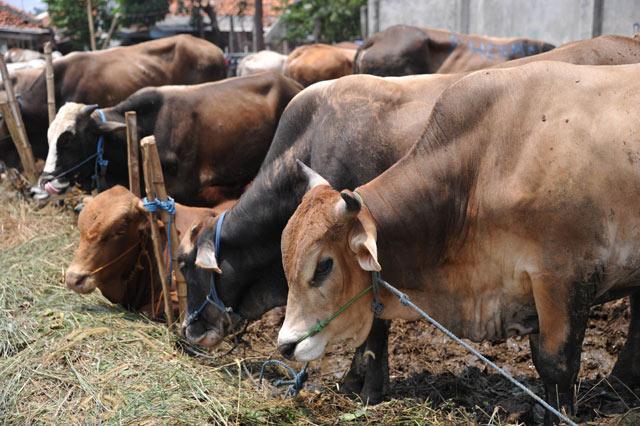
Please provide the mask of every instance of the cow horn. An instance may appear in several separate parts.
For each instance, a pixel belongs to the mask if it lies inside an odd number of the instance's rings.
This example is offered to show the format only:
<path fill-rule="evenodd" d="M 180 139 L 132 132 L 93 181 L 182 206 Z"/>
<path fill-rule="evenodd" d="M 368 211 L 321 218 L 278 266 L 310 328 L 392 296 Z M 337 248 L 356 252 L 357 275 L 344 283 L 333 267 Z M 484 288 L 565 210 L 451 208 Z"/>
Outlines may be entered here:
<path fill-rule="evenodd" d="M 321 185 L 325 185 L 330 186 L 329 182 L 325 179 L 319 174 L 309 167 L 305 165 L 302 161 L 296 159 L 297 164 L 300 171 L 302 173 L 306 176 L 308 184 L 307 187 L 307 191 L 308 191 L 317 186 Z"/>
<path fill-rule="evenodd" d="M 352 192 L 348 190 L 343 190 L 340 194 L 345 203 L 345 212 L 351 214 L 356 214 L 360 211 L 362 206 L 362 202 L 359 196 Z"/>
<path fill-rule="evenodd" d="M 99 107 L 97 104 L 94 104 L 90 105 L 86 105 L 81 109 L 80 114 L 81 115 L 89 115 Z"/>
<path fill-rule="evenodd" d="M 207 270 L 214 271 L 218 273 L 222 273 L 217 263 L 215 251 L 213 243 L 210 241 L 205 241 L 197 245 L 197 254 L 195 263 L 197 267 Z"/>

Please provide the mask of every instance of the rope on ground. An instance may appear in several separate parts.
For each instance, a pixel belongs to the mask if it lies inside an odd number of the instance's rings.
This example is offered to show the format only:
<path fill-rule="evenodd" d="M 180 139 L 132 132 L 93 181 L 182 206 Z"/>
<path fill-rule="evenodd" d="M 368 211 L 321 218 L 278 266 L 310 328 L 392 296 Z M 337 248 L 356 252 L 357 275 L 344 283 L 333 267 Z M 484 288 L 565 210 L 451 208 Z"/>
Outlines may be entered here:
<path fill-rule="evenodd" d="M 262 364 L 259 377 L 259 384 L 262 385 L 265 367 L 269 365 L 275 365 L 284 369 L 288 372 L 291 377 L 289 380 L 282 379 L 278 379 L 273 382 L 273 385 L 277 387 L 282 386 L 289 385 L 285 397 L 292 397 L 297 395 L 303 387 L 308 378 L 307 368 L 309 363 L 305 363 L 302 369 L 298 372 L 284 362 L 277 360 L 267 360 Z"/>

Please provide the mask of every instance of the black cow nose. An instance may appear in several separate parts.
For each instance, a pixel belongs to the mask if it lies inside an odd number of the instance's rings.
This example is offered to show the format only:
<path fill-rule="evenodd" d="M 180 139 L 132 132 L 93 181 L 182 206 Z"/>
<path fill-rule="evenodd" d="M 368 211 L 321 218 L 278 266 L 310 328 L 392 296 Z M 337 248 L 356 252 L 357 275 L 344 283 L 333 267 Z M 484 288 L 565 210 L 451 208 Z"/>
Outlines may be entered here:
<path fill-rule="evenodd" d="M 297 342 L 289 342 L 291 343 L 286 343 L 278 346 L 278 350 L 282 355 L 284 357 L 287 359 L 291 359 L 292 358 L 296 348 L 297 344 Z"/>

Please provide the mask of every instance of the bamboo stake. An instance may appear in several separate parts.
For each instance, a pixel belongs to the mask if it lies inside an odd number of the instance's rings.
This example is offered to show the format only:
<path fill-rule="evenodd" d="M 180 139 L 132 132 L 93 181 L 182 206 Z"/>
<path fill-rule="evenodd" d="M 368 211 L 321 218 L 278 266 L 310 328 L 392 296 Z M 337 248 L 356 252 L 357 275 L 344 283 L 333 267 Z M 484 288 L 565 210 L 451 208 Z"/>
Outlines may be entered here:
<path fill-rule="evenodd" d="M 167 280 L 167 276 L 164 261 L 164 251 L 162 245 L 162 239 L 155 215 L 152 215 L 151 226 L 151 234 L 153 245 L 154 253 L 156 260 L 164 297 L 164 309 L 168 327 L 172 327 L 174 321 L 171 300 L 170 289 Z M 157 149 L 155 145 L 155 139 L 152 135 L 142 139 L 141 143 L 141 147 L 143 159 L 143 169 L 144 173 L 146 194 L 149 201 L 155 201 L 157 192 L 155 184 L 157 172 L 154 168 L 155 161 L 153 161 L 154 153 L 157 158 Z"/>
<path fill-rule="evenodd" d="M 132 193 L 138 197 L 141 197 L 140 173 L 139 158 L 139 146 L 137 132 L 137 117 L 135 111 L 127 111 L 125 114 L 125 118 L 127 129 L 128 164 L 129 178 L 129 188 Z"/>
<path fill-rule="evenodd" d="M 0 54 L 0 73 L 2 76 L 6 95 L 6 99 L 1 108 L 13 141 L 19 155 L 23 168 L 23 172 L 29 182 L 34 186 L 37 179 L 33 154 L 26 132 L 19 107 L 18 106 L 10 77 L 3 57 Z"/>
<path fill-rule="evenodd" d="M 168 197 L 166 190 L 160 161 L 154 137 L 149 136 L 142 139 L 141 145 L 143 148 L 143 155 L 145 155 L 144 150 L 149 151 L 145 154 L 150 157 L 149 161 L 153 174 L 151 184 L 155 191 L 155 197 L 161 200 L 166 200 Z M 176 285 L 178 298 L 180 323 L 184 322 L 185 314 L 187 311 L 187 294 L 186 281 L 178 268 L 174 264 L 173 273 L 173 278 Z M 172 242 L 170 255 L 173 259 L 177 259 L 179 248 L 177 231 L 173 220 L 169 231 Z M 167 212 L 161 211 L 161 217 L 166 226 L 169 224 L 169 216 Z M 149 186 L 148 176 L 145 169 L 145 187 Z M 146 170 L 147 158 L 144 158 Z M 147 190 L 147 198 L 149 193 Z"/>
<path fill-rule="evenodd" d="M 54 120 L 56 113 L 55 93 L 54 78 L 54 72 L 52 56 L 52 49 L 51 42 L 46 42 L 44 46 L 46 79 L 47 97 L 48 111 L 49 125 Z"/>
<path fill-rule="evenodd" d="M 103 42 L 101 48 L 102 49 L 103 49 L 107 48 L 111 40 L 113 33 L 115 30 L 117 23 L 117 22 L 121 16 L 121 14 L 120 13 L 116 13 L 112 21 L 106 38 Z"/>
<path fill-rule="evenodd" d="M 91 50 L 93 51 L 97 51 L 96 46 L 94 30 L 93 13 L 92 7 L 91 0 L 87 0 L 87 14 L 88 22 L 90 37 L 90 42 Z"/>

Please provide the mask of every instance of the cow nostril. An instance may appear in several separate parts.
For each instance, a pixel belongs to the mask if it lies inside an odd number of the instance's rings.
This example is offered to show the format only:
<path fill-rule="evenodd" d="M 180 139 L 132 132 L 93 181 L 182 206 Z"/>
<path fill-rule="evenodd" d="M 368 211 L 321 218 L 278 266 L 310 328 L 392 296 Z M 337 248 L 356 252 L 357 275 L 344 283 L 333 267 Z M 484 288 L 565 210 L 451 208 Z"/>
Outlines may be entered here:
<path fill-rule="evenodd" d="M 289 342 L 291 343 L 286 343 L 278 346 L 278 350 L 282 355 L 284 357 L 287 359 L 291 359 L 292 358 L 296 348 L 297 344 L 297 342 Z"/>
<path fill-rule="evenodd" d="M 88 276 L 74 273 L 67 273 L 65 280 L 68 287 L 72 289 L 77 288 L 82 286 L 86 280 Z"/>

